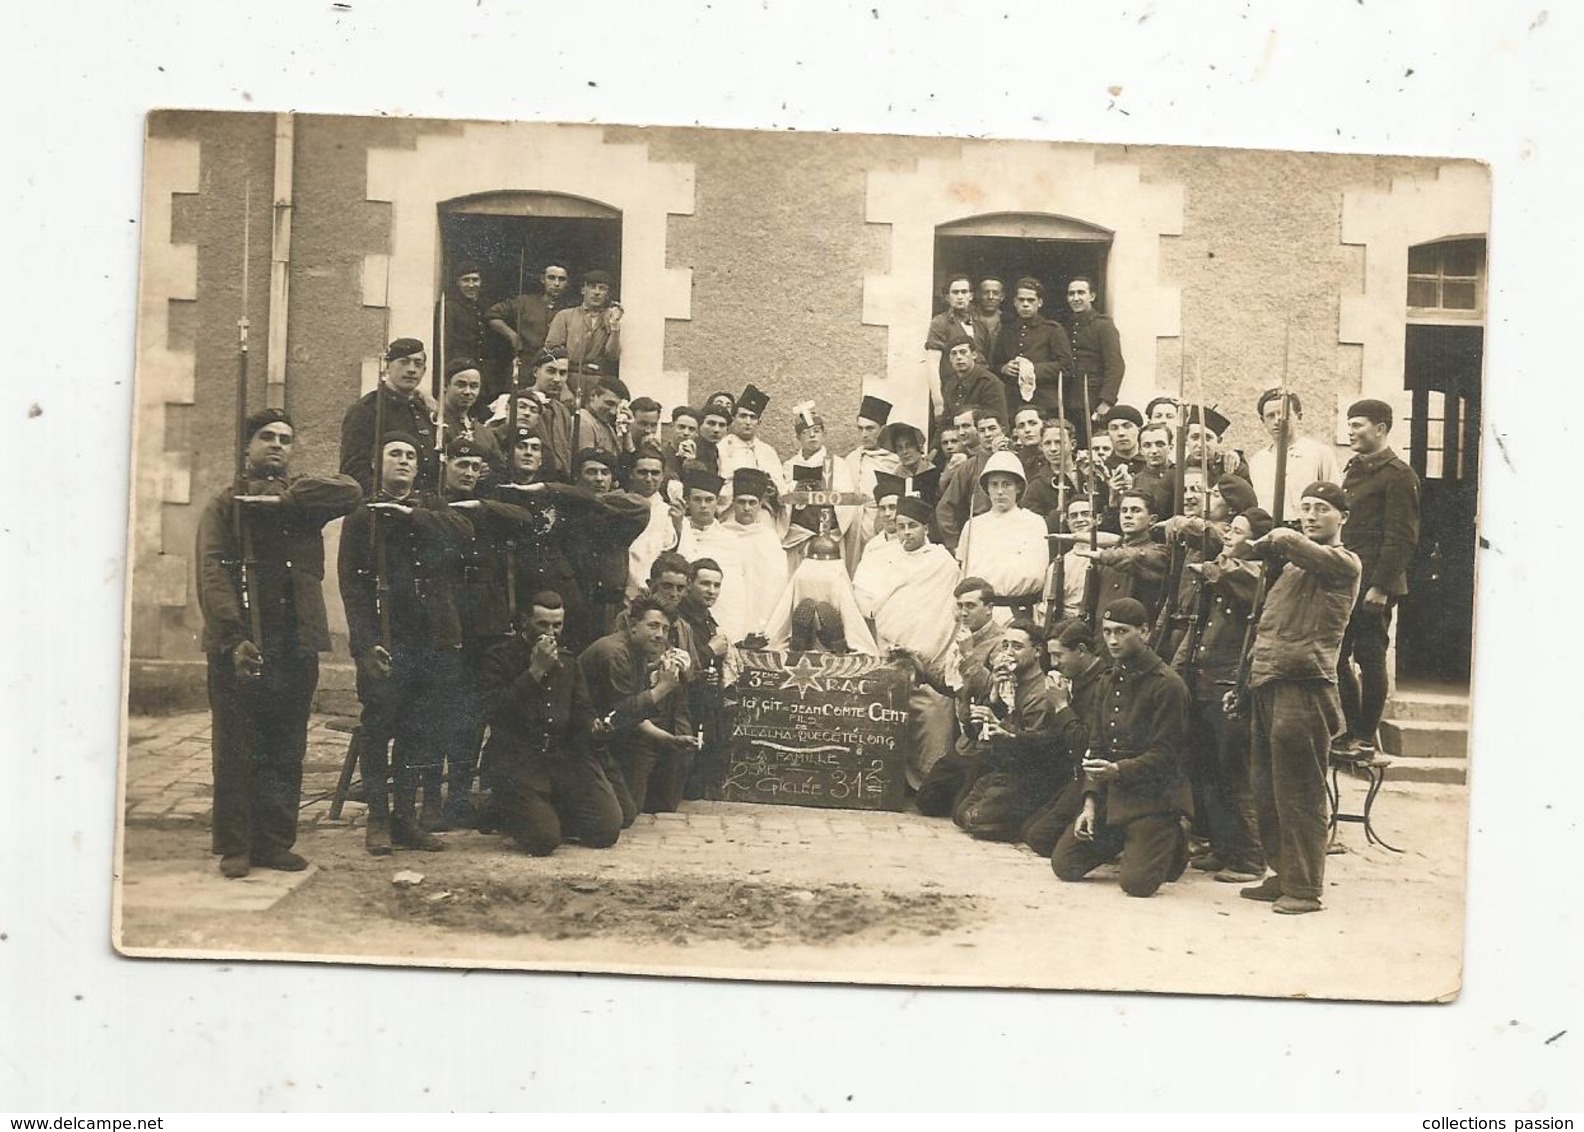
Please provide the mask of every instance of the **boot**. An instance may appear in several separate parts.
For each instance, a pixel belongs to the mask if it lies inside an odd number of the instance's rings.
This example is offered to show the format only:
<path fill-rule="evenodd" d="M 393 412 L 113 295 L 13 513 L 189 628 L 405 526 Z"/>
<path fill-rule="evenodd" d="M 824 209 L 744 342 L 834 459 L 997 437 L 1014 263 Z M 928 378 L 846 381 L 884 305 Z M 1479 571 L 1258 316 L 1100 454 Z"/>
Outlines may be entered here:
<path fill-rule="evenodd" d="M 404 813 L 398 812 L 391 818 L 390 831 L 391 840 L 396 846 L 428 852 L 437 852 L 445 849 L 445 845 L 441 840 L 425 830 L 410 811 Z"/>
<path fill-rule="evenodd" d="M 367 808 L 365 847 L 371 856 L 386 856 L 392 852 L 389 815 L 388 774 L 383 751 L 375 752 L 366 744 L 360 753 L 363 792 L 366 798 Z"/>
<path fill-rule="evenodd" d="M 368 853 L 373 856 L 388 856 L 392 851 L 392 842 L 390 818 L 383 803 L 377 808 L 371 803 L 368 813 L 365 840 L 365 846 Z"/>
<path fill-rule="evenodd" d="M 446 832 L 452 828 L 436 799 L 426 790 L 418 820 L 419 826 L 424 830 L 430 832 Z"/>

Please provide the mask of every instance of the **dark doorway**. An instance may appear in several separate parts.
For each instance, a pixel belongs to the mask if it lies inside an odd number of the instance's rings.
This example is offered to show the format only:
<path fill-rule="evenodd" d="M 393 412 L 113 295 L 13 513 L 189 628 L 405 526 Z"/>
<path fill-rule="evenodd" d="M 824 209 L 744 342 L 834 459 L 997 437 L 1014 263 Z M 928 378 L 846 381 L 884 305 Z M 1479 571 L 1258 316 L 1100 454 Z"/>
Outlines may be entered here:
<path fill-rule="evenodd" d="M 1010 299 L 1016 279 L 1027 275 L 1039 280 L 1046 291 L 1041 315 L 1059 321 L 1067 320 L 1066 285 L 1074 276 L 1085 275 L 1095 281 L 1096 309 L 1106 310 L 1106 266 L 1112 238 L 1111 232 L 1064 217 L 1038 214 L 993 214 L 945 224 L 936 229 L 932 311 L 945 310 L 942 294 L 945 281 L 951 274 L 969 274 L 976 282 L 990 274 L 1003 281 L 1007 297 L 1002 315 L 1011 314 Z"/>
<path fill-rule="evenodd" d="M 1483 327 L 1476 325 L 1410 325 L 1406 327 L 1405 388 L 1412 393 L 1412 419 L 1409 440 L 1409 462 L 1421 480 L 1421 532 L 1418 548 L 1409 572 L 1409 593 L 1402 602 L 1397 640 L 1397 675 L 1401 678 L 1468 680 L 1472 645 L 1483 338 Z"/>
<path fill-rule="evenodd" d="M 620 298 L 622 221 L 620 211 L 595 201 L 556 193 L 511 191 L 478 195 L 445 202 L 439 205 L 440 273 L 436 291 L 461 262 L 471 261 L 479 266 L 482 276 L 481 303 L 488 306 L 521 293 L 538 293 L 544 267 L 552 259 L 567 267 L 571 280 L 562 302 L 570 307 L 579 303 L 581 275 L 595 269 L 607 271 L 617 281 L 611 298 Z M 512 357 L 508 342 L 490 334 L 485 362 L 492 369 L 509 369 Z"/>

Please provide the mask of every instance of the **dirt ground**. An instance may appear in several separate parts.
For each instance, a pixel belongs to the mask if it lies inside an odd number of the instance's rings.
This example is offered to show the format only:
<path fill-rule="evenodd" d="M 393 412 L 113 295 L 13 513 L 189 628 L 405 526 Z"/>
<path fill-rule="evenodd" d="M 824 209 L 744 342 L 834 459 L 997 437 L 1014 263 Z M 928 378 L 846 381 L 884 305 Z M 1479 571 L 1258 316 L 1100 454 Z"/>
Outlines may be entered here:
<path fill-rule="evenodd" d="M 1399 856 L 1365 844 L 1356 826 L 1342 833 L 1350 851 L 1330 858 L 1325 912 L 1284 918 L 1195 870 L 1148 900 L 1125 898 L 1108 866 L 1083 884 L 1063 884 L 1026 848 L 974 842 L 945 822 L 915 815 L 691 802 L 683 814 L 642 817 L 609 851 L 564 846 L 549 858 L 528 858 L 500 837 L 461 831 L 444 835 L 448 851 L 371 858 L 363 851 L 361 825 L 322 822 L 305 829 L 297 847 L 315 863 L 308 874 L 254 873 L 243 882 L 219 879 L 203 830 L 128 829 L 119 943 L 129 954 L 301 959 L 916 984 L 990 985 L 1422 1001 L 1455 996 L 1461 973 L 1465 795 L 1462 787 L 1388 787 L 1376 810 L 1385 832 L 1409 851 Z"/>

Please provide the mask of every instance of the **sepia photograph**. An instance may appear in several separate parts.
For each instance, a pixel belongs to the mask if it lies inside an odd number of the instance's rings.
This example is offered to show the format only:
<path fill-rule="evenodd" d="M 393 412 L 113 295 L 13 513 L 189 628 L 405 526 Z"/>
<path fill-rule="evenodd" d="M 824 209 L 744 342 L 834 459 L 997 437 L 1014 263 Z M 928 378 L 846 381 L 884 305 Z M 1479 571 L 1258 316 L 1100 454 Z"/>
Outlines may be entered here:
<path fill-rule="evenodd" d="M 672 975 L 734 979 L 1444 1003 L 1461 993 L 1491 180 L 1469 159 L 936 137 L 167 109 L 148 114 L 143 149 L 124 725 L 112 941 L 123 955 Z"/>

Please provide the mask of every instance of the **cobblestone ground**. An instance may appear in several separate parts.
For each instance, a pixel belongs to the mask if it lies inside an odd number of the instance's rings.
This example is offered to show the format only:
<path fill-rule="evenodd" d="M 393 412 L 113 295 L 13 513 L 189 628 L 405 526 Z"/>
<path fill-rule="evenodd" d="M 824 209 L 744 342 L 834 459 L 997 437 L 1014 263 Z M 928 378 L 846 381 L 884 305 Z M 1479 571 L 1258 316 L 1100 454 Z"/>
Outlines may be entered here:
<path fill-rule="evenodd" d="M 642 816 L 610 851 L 565 846 L 550 858 L 529 859 L 495 835 L 447 833 L 448 852 L 371 858 L 362 851 L 362 807 L 354 803 L 333 823 L 327 812 L 347 746 L 346 720 L 316 715 L 310 727 L 298 848 L 316 863 L 306 875 L 256 872 L 243 882 L 221 881 L 207 852 L 210 781 L 207 713 L 132 719 L 128 739 L 121 945 L 137 953 L 315 956 L 362 960 L 868 981 L 1135 989 L 1414 1000 L 1455 994 L 1461 967 L 1466 794 L 1462 786 L 1388 784 L 1375 810 L 1382 833 L 1409 851 L 1399 856 L 1365 844 L 1357 825 L 1342 830 L 1349 852 L 1330 858 L 1325 913 L 1283 918 L 1194 870 L 1149 901 L 1125 898 L 1107 866 L 1086 884 L 1060 884 L 1027 848 L 973 841 L 946 821 L 901 813 L 698 802 L 677 814 Z M 411 890 L 391 884 L 404 869 L 424 876 Z M 1343 783 L 1349 804 L 1363 785 Z"/>

